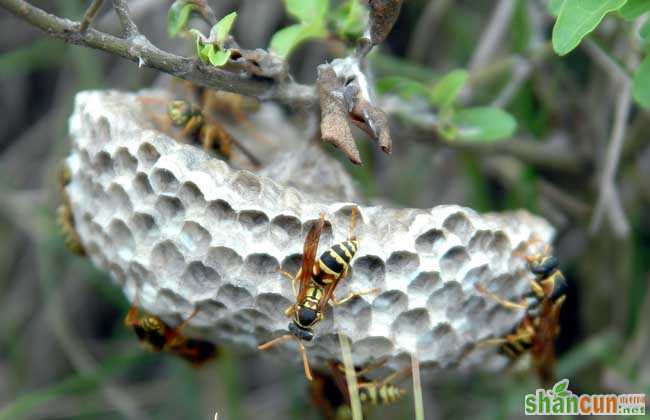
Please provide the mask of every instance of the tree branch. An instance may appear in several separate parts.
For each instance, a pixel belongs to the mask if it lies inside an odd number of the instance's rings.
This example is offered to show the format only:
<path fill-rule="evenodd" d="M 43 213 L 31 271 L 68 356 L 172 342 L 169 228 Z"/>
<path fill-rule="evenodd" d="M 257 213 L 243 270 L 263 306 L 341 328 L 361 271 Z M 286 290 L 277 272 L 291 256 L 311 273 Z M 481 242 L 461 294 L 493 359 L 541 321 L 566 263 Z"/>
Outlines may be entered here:
<path fill-rule="evenodd" d="M 125 38 L 129 39 L 141 35 L 136 25 L 130 16 L 130 12 L 128 6 L 124 0 L 113 0 L 113 7 L 124 32 Z"/>
<path fill-rule="evenodd" d="M 232 92 L 265 100 L 273 100 L 293 106 L 312 106 L 318 103 L 318 98 L 314 87 L 290 82 L 281 82 L 228 71 L 202 63 L 196 59 L 179 56 L 160 50 L 142 36 L 127 40 L 90 28 L 80 33 L 80 23 L 52 15 L 22 0 L 0 0 L 0 5 L 22 19 L 53 37 L 72 44 L 85 46 L 111 53 L 171 75 L 187 80 L 204 87 Z"/>
<path fill-rule="evenodd" d="M 103 3 L 103 0 L 93 0 L 93 1 L 86 11 L 81 22 L 79 29 L 80 32 L 85 32 L 96 16 Z"/>

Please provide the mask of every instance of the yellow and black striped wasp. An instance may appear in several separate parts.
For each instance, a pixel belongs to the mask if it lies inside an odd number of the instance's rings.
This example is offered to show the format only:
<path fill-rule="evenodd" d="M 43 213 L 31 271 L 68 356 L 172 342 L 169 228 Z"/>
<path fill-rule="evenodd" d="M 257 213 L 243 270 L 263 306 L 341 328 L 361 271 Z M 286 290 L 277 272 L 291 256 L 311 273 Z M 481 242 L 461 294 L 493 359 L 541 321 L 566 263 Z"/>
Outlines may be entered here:
<path fill-rule="evenodd" d="M 558 259 L 552 255 L 548 244 L 541 253 L 524 256 L 528 262 L 528 267 L 535 277 L 531 281 L 531 291 L 525 294 L 516 302 L 506 300 L 489 292 L 480 284 L 475 285 L 479 291 L 495 300 L 503 306 L 512 309 L 524 309 L 526 313 L 523 319 L 509 334 L 501 338 L 485 340 L 483 343 L 500 345 L 499 351 L 514 362 L 529 350 L 541 383 L 546 386 L 551 385 L 555 382 L 555 340 L 560 332 L 559 317 L 561 308 L 566 298 L 565 294 L 567 286 L 566 280 L 558 267 Z"/>
<path fill-rule="evenodd" d="M 286 309 L 285 314 L 293 318 L 288 327 L 290 333 L 258 346 L 258 349 L 264 351 L 288 339 L 296 339 L 303 359 L 303 365 L 307 379 L 311 381 L 313 378 L 304 346 L 303 341 L 311 341 L 314 336 L 313 329 L 324 317 L 325 307 L 329 301 L 336 305 L 342 304 L 358 296 L 374 292 L 376 289 L 363 292 L 354 292 L 340 300 L 336 299 L 334 292 L 338 283 L 349 273 L 349 266 L 358 248 L 358 240 L 353 234 L 356 215 L 356 209 L 353 208 L 348 239 L 333 246 L 316 258 L 317 250 L 321 232 L 325 222 L 324 213 L 320 215 L 318 222 L 314 224 L 308 233 L 303 246 L 303 259 L 301 267 L 295 277 L 288 273 L 282 273 L 291 279 L 293 291 L 297 302 Z M 300 285 L 296 291 L 296 283 Z"/>
<path fill-rule="evenodd" d="M 75 222 L 71 207 L 69 195 L 65 188 L 70 183 L 71 179 L 70 169 L 65 162 L 62 162 L 58 170 L 58 181 L 60 193 L 62 198 L 62 202 L 57 209 L 57 226 L 67 248 L 74 254 L 82 257 L 86 255 L 86 252 L 79 235 L 75 227 Z"/>
<path fill-rule="evenodd" d="M 177 327 L 172 328 L 159 318 L 150 314 L 139 315 L 137 307 L 137 298 L 126 316 L 124 322 L 126 326 L 133 329 L 136 334 L 141 345 L 145 350 L 153 352 L 168 352 L 178 356 L 192 363 L 194 366 L 199 367 L 208 361 L 216 357 L 219 352 L 218 348 L 212 343 L 206 340 L 191 338 L 180 333 L 187 324 L 197 313 L 198 309 L 194 310 L 192 314 Z"/>
<path fill-rule="evenodd" d="M 351 401 L 347 384 L 344 367 L 340 362 L 333 360 L 329 362 L 331 375 L 317 372 L 314 381 L 310 383 L 309 389 L 312 400 L 316 406 L 320 408 L 326 420 L 345 420 L 353 418 L 350 406 Z M 386 359 L 377 363 L 369 365 L 361 369 L 355 369 L 359 397 L 364 413 L 370 406 L 384 406 L 396 403 L 406 394 L 405 390 L 394 383 L 397 378 L 410 370 L 398 371 L 381 380 L 372 380 L 365 376 L 368 372 L 384 364 Z"/>

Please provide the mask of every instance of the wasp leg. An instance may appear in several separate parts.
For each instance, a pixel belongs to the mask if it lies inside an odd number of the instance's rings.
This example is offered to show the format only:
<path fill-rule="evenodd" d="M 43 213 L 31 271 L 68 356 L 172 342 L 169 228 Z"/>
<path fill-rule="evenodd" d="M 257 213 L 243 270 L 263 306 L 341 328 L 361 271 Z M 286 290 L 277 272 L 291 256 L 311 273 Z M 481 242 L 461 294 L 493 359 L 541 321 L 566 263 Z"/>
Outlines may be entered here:
<path fill-rule="evenodd" d="M 295 276 L 290 274 L 290 273 L 281 269 L 278 269 L 279 272 L 290 280 L 292 285 L 292 290 L 295 297 L 297 297 L 298 293 L 296 287 L 296 282 L 300 275 L 300 270 Z"/>
<path fill-rule="evenodd" d="M 407 367 L 403 369 L 395 372 L 389 375 L 383 379 L 379 381 L 377 381 L 377 383 L 379 387 L 383 386 L 388 383 L 394 382 L 397 378 L 400 378 L 407 375 L 411 371 L 411 367 Z"/>
<path fill-rule="evenodd" d="M 361 376 L 375 369 L 377 369 L 385 365 L 388 360 L 388 357 L 384 357 L 382 358 L 376 362 L 367 364 L 361 369 L 356 372 L 358 376 Z"/>
<path fill-rule="evenodd" d="M 345 303 L 356 297 L 364 295 L 377 293 L 380 289 L 378 288 L 374 288 L 372 289 L 360 292 L 353 292 L 344 298 L 340 300 L 336 299 L 337 298 L 333 295 L 332 294 L 331 301 L 334 305 L 340 305 Z"/>
<path fill-rule="evenodd" d="M 186 327 L 190 320 L 194 318 L 198 313 L 199 312 L 199 308 L 195 308 L 189 316 L 188 318 L 187 318 L 178 325 L 174 330 L 176 333 L 180 333 L 182 329 Z"/>
<path fill-rule="evenodd" d="M 494 293 L 490 292 L 480 283 L 476 283 L 475 288 L 482 294 L 494 300 L 499 304 L 509 309 L 515 310 L 522 309 L 527 309 L 526 305 L 522 303 L 513 302 L 502 298 Z"/>

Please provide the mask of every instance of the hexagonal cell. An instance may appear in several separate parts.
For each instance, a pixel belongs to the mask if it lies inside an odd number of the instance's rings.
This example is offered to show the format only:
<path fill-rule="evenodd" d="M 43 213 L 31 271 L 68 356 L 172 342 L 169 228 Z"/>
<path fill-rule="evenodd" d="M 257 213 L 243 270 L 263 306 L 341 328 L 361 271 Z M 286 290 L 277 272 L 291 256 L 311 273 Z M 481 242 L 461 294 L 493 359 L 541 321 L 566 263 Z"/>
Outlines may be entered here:
<path fill-rule="evenodd" d="M 195 183 L 191 182 L 184 182 L 180 188 L 178 195 L 179 198 L 182 202 L 187 208 L 200 209 L 206 206 L 206 202 L 205 198 L 203 194 Z"/>
<path fill-rule="evenodd" d="M 299 219 L 293 216 L 281 215 L 276 217 L 271 221 L 270 230 L 270 234 L 274 241 L 281 245 L 285 245 L 297 238 L 300 238 L 302 225 Z"/>
<path fill-rule="evenodd" d="M 140 163 L 141 170 L 145 170 L 153 167 L 160 157 L 160 153 L 158 151 L 155 146 L 147 142 L 143 142 L 140 146 L 137 153 L 138 159 Z"/>
<path fill-rule="evenodd" d="M 434 253 L 437 244 L 444 243 L 446 239 L 444 231 L 439 229 L 432 229 L 420 235 L 416 239 L 415 246 L 416 250 L 420 253 Z"/>
<path fill-rule="evenodd" d="M 130 154 L 129 150 L 125 147 L 118 148 L 115 158 L 115 166 L 117 175 L 132 175 L 137 171 L 138 162 L 136 158 Z"/>
<path fill-rule="evenodd" d="M 205 296 L 216 296 L 216 294 L 222 284 L 221 278 L 215 270 L 206 266 L 201 261 L 193 261 L 189 263 L 181 276 L 182 288 L 183 294 L 189 296 L 196 296 L 200 295 Z"/>
<path fill-rule="evenodd" d="M 173 173 L 167 169 L 161 168 L 156 168 L 152 173 L 150 177 L 151 184 L 153 188 L 156 193 L 162 193 L 175 194 L 179 187 L 179 181 Z"/>
<path fill-rule="evenodd" d="M 152 268 L 159 272 L 160 272 L 167 276 L 179 275 L 185 269 L 185 261 L 183 255 L 172 241 L 166 240 L 154 246 L 152 250 L 150 259 L 151 261 Z"/>
<path fill-rule="evenodd" d="M 207 213 L 210 218 L 216 221 L 224 222 L 236 220 L 236 214 L 235 212 L 228 202 L 220 199 L 212 201 L 208 204 Z"/>
<path fill-rule="evenodd" d="M 262 212 L 255 210 L 244 210 L 239 213 L 238 218 L 239 222 L 246 231 L 254 235 L 263 235 L 268 233 L 269 227 L 269 219 L 267 215 Z"/>
<path fill-rule="evenodd" d="M 185 216 L 185 209 L 183 205 L 179 199 L 173 196 L 168 196 L 164 195 L 157 198 L 155 205 L 155 208 L 160 218 L 162 223 L 169 223 L 183 219 Z"/>
<path fill-rule="evenodd" d="M 468 217 L 464 212 L 456 212 L 445 219 L 443 223 L 443 227 L 456 236 L 461 239 L 462 243 L 466 244 L 470 239 L 474 231 L 474 227 Z"/>
<path fill-rule="evenodd" d="M 236 173 L 232 183 L 233 190 L 242 196 L 246 201 L 253 202 L 260 196 L 262 187 L 260 182 L 256 176 L 247 171 L 240 171 Z"/>
<path fill-rule="evenodd" d="M 179 237 L 179 241 L 186 251 L 198 256 L 206 253 L 212 239 L 211 235 L 207 230 L 197 223 L 192 221 L 189 221 L 184 223 L 184 224 Z"/>

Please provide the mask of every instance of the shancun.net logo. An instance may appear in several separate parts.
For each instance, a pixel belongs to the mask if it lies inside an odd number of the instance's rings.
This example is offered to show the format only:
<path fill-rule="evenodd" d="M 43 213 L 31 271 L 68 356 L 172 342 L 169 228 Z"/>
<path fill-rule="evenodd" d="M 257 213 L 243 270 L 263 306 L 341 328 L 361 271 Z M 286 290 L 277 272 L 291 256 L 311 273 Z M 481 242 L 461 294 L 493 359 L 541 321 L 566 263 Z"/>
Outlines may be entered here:
<path fill-rule="evenodd" d="M 587 394 L 577 395 L 568 390 L 569 380 L 563 379 L 555 384 L 550 390 L 537 389 L 535 394 L 526 394 L 524 401 L 526 415 L 645 415 L 646 407 L 646 394 L 597 394 L 593 395 Z"/>

